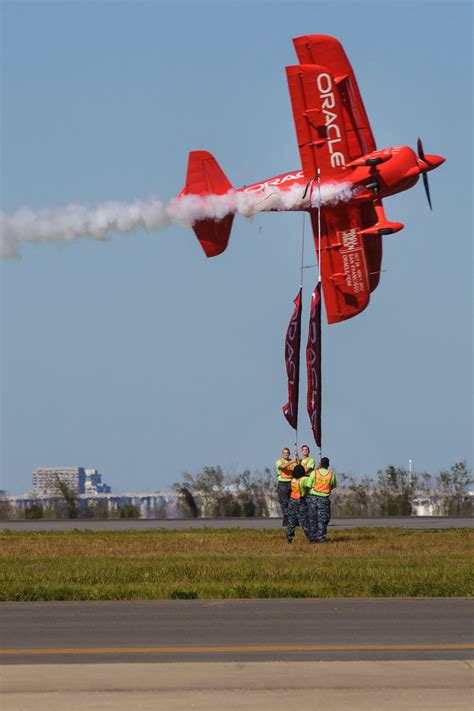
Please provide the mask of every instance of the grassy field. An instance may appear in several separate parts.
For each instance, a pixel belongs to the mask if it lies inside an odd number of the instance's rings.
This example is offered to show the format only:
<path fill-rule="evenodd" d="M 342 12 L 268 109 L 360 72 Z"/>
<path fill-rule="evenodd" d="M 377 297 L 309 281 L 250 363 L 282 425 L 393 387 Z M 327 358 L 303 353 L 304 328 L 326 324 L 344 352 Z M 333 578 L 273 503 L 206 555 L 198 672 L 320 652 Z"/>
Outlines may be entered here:
<path fill-rule="evenodd" d="M 474 531 L 470 529 L 435 531 L 388 529 L 338 530 L 330 533 L 330 544 L 309 546 L 299 530 L 292 547 L 287 545 L 283 532 L 218 529 L 190 530 L 186 531 L 108 532 L 75 531 L 66 533 L 0 533 L 0 601 L 65 600 L 104 600 L 214 598 L 413 596 L 470 596 L 473 592 L 473 570 L 472 559 Z"/>

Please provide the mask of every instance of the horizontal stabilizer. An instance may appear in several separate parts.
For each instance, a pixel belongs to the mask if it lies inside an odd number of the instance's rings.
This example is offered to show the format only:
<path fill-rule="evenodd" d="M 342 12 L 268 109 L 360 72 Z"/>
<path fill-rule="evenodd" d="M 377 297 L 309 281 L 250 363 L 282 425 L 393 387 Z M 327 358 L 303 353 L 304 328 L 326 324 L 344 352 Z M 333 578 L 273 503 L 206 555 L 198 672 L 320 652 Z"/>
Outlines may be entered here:
<path fill-rule="evenodd" d="M 185 186 L 179 196 L 192 195 L 200 196 L 219 195 L 225 194 L 233 188 L 214 157 L 207 151 L 190 151 Z M 222 220 L 207 219 L 194 222 L 193 229 L 207 257 L 217 256 L 226 250 L 230 234 L 234 215 L 226 215 Z"/>

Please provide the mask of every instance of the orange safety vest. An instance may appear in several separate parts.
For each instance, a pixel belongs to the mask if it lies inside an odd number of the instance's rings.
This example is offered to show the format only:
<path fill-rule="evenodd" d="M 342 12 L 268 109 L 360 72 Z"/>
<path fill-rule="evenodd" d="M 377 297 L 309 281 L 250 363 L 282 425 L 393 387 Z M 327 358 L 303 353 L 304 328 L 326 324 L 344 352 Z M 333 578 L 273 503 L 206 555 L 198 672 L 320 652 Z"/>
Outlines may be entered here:
<path fill-rule="evenodd" d="M 281 475 L 282 478 L 285 479 L 291 480 L 293 477 L 292 469 L 280 469 Z"/>
<path fill-rule="evenodd" d="M 291 484 L 291 491 L 290 498 L 293 499 L 301 499 L 302 497 L 301 487 L 301 483 L 300 479 L 292 479 Z"/>
<path fill-rule="evenodd" d="M 312 490 L 312 493 L 318 493 L 330 495 L 331 491 L 331 480 L 333 476 L 333 472 L 331 471 L 324 475 L 321 473 L 319 469 L 315 469 L 315 479 Z"/>

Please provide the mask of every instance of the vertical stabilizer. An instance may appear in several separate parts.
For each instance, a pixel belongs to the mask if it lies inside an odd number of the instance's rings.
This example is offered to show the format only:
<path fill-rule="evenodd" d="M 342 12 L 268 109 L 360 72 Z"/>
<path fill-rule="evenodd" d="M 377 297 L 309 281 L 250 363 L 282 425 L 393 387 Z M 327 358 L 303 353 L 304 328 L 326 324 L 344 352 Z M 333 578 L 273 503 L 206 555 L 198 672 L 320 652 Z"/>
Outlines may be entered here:
<path fill-rule="evenodd" d="M 190 151 L 185 186 L 179 196 L 192 195 L 202 196 L 215 195 L 223 195 L 233 188 L 215 158 L 207 151 Z M 207 219 L 198 221 L 193 225 L 193 229 L 207 257 L 217 256 L 226 250 L 230 234 L 234 215 L 229 214 L 220 220 Z"/>

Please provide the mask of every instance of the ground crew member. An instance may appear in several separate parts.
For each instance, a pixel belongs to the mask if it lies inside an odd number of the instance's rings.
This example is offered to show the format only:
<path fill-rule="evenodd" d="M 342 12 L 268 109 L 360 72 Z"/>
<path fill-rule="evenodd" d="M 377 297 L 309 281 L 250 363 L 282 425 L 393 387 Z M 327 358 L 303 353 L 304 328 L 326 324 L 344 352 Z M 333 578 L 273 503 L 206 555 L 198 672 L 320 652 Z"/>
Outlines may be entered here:
<path fill-rule="evenodd" d="M 293 476 L 290 484 L 291 490 L 288 506 L 288 515 L 287 538 L 288 543 L 291 544 L 295 534 L 295 529 L 298 523 L 309 541 L 310 539 L 307 505 L 306 496 L 310 483 L 309 477 L 307 477 L 304 467 L 300 464 L 296 464 L 293 471 Z"/>
<path fill-rule="evenodd" d="M 329 468 L 329 458 L 323 457 L 321 460 L 320 465 L 309 478 L 308 510 L 310 539 L 312 543 L 327 543 L 326 532 L 331 515 L 330 498 L 331 491 L 336 487 L 336 478 L 333 472 Z"/>
<path fill-rule="evenodd" d="M 283 448 L 282 453 L 282 457 L 276 461 L 276 473 L 278 478 L 277 493 L 279 504 L 281 508 L 283 519 L 282 526 L 287 526 L 288 520 L 288 503 L 291 491 L 291 482 L 293 475 L 293 467 L 297 464 L 297 459 L 290 460 L 290 448 Z"/>
<path fill-rule="evenodd" d="M 315 466 L 314 458 L 310 457 L 310 449 L 308 445 L 303 445 L 301 448 L 302 457 L 300 459 L 296 450 L 295 453 L 295 457 L 298 463 L 300 463 L 304 466 L 305 470 L 307 476 L 312 476 L 310 475 L 314 472 Z"/>

